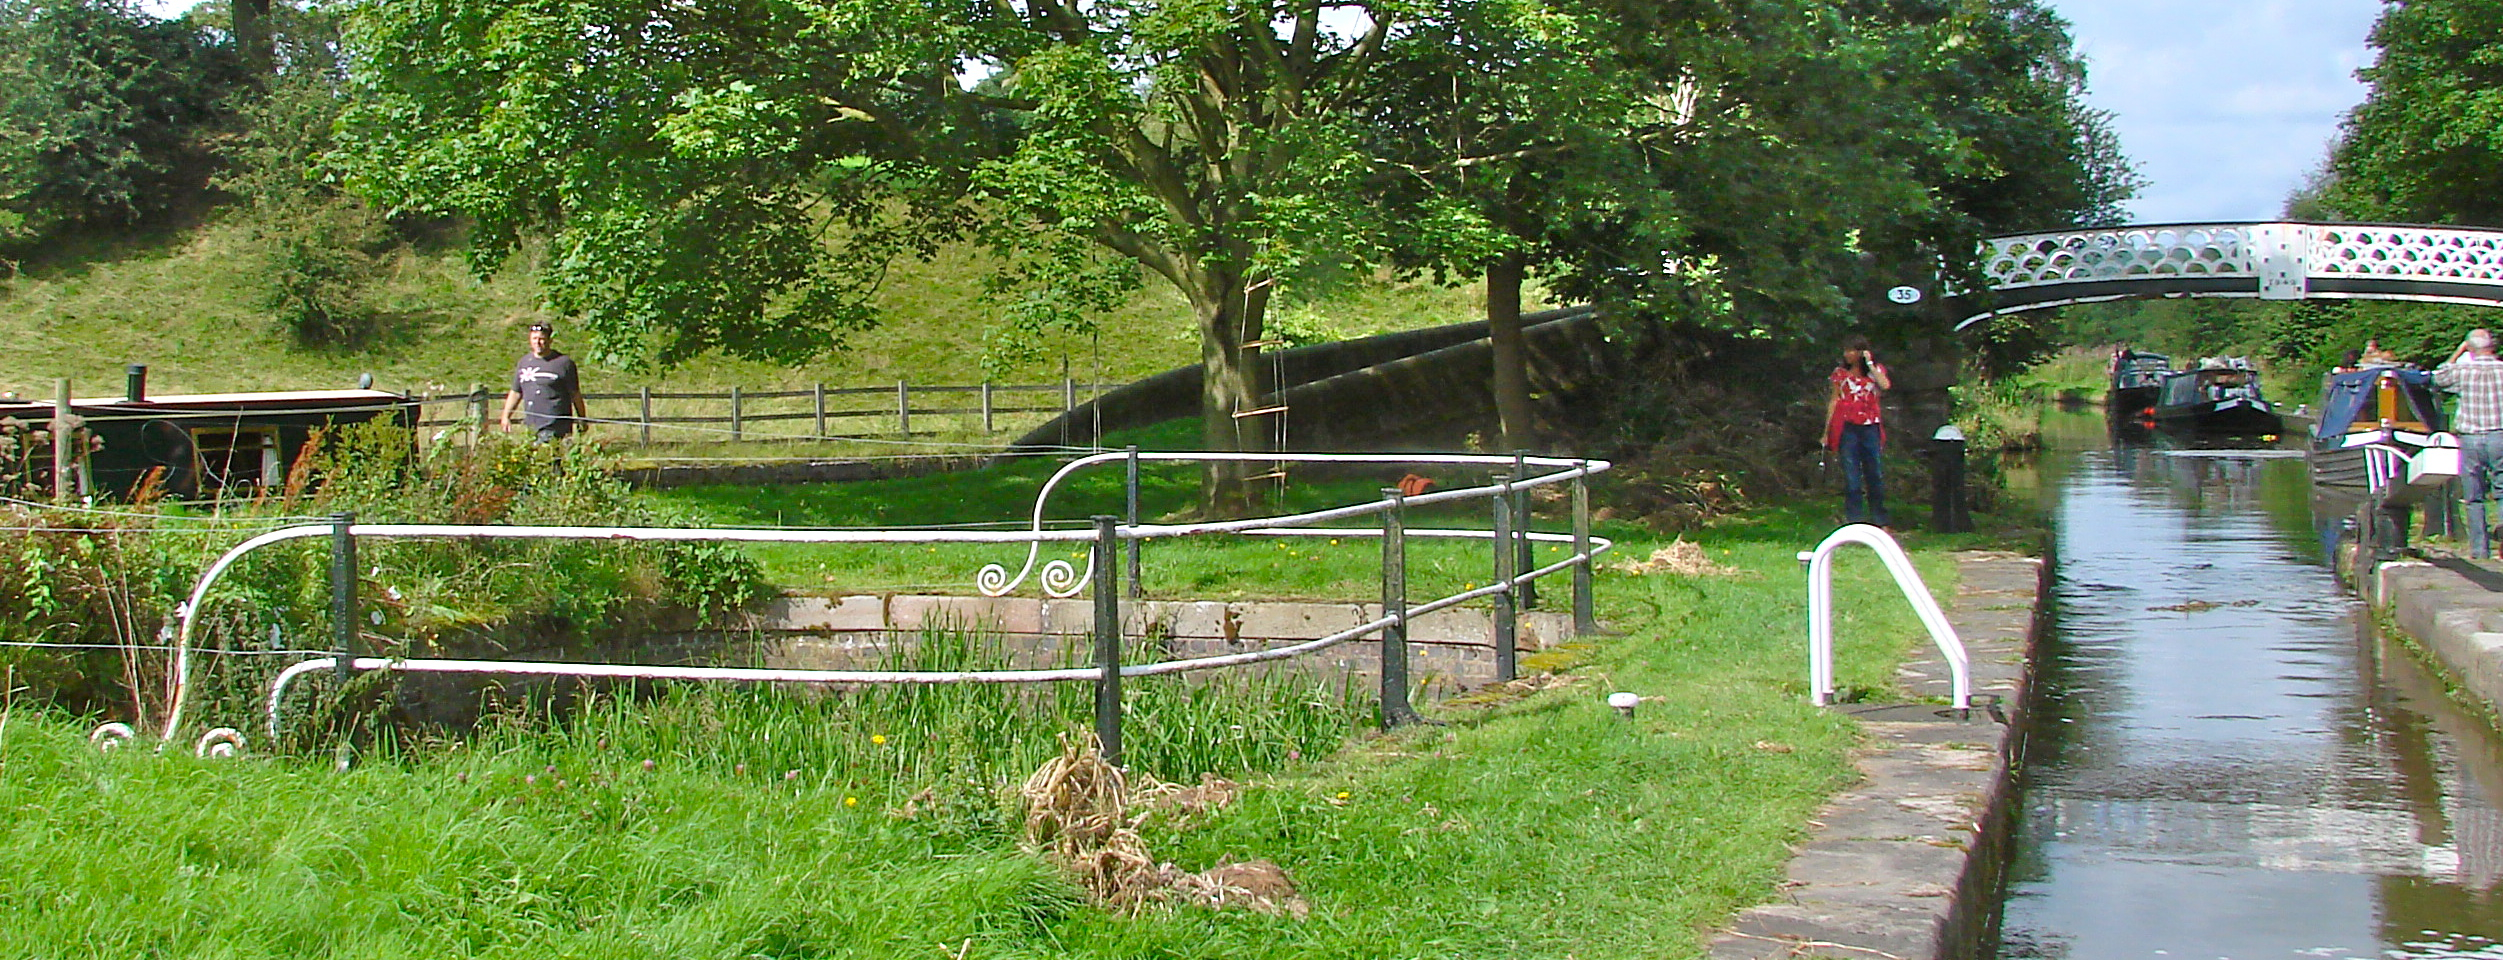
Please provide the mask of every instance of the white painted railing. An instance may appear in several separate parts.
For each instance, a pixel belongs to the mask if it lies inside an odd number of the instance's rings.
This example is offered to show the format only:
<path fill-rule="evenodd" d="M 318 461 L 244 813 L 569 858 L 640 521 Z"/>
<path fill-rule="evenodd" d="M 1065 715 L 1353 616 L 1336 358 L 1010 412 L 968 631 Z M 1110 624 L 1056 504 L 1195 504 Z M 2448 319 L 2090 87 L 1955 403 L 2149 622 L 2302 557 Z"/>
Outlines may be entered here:
<path fill-rule="evenodd" d="M 1929 632 L 1931 638 L 1952 669 L 1953 708 L 1969 710 L 1971 697 L 1969 660 L 1966 649 L 1899 544 L 1880 527 L 1854 523 L 1836 530 L 1814 549 L 1797 554 L 1808 574 L 1808 630 L 1811 698 L 1816 705 L 1827 705 L 1834 691 L 1834 658 L 1832 556 L 1841 546 L 1858 543 L 1874 549 Z"/>
<path fill-rule="evenodd" d="M 1542 485 L 1574 483 L 1611 468 L 1608 461 L 1530 456 L 1265 453 L 1152 453 L 1132 451 L 1085 456 L 1058 471 L 1039 491 L 1030 529 L 1018 531 L 887 529 L 682 528 L 346 523 L 343 531 L 349 538 L 609 540 L 647 542 L 913 543 L 1022 543 L 1030 546 L 1024 569 L 1012 577 L 1001 564 L 984 565 L 974 580 L 982 593 L 996 597 L 1016 587 L 1034 568 L 1043 542 L 1091 542 L 1103 539 L 1096 530 L 1045 529 L 1045 502 L 1064 478 L 1087 466 L 1138 461 L 1244 461 L 1455 466 L 1520 472 L 1499 482 L 1281 516 L 1187 524 L 1123 524 L 1110 528 L 1118 540 L 1141 540 L 1223 533 L 1282 536 L 1380 537 L 1382 529 L 1314 525 L 1454 500 L 1489 499 L 1504 503 Z M 857 683 L 1062 682 L 1104 679 L 1104 667 L 944 672 L 768 669 L 348 656 L 344 662 L 351 670 L 767 682 Z M 1577 492 L 1573 534 L 1529 532 L 1520 523 L 1507 536 L 1526 543 L 1558 543 L 1573 546 L 1573 555 L 1535 570 L 1518 570 L 1483 587 L 1404 607 L 1402 612 L 1323 638 L 1276 648 L 1116 667 L 1119 676 L 1147 676 L 1243 665 L 1304 655 L 1475 599 L 1509 596 L 1538 577 L 1589 564 L 1613 543 L 1587 533 L 1586 499 Z M 263 546 L 342 533 L 342 523 L 294 526 L 260 534 L 232 548 L 206 568 L 177 614 L 173 697 L 162 739 L 170 742 L 182 731 L 192 687 L 194 631 L 212 588 L 235 562 Z M 1092 550 L 1084 571 L 1058 560 L 1044 565 L 1043 592 L 1059 598 L 1073 595 L 1099 576 Z M 342 656 L 305 660 L 284 669 L 272 684 L 267 719 L 275 732 L 286 686 L 303 674 L 342 666 Z M 1494 540 L 1499 534 L 1484 529 L 1401 529 L 1400 536 Z M 1588 619 L 1587 582 L 1577 576 L 1576 621 Z"/>

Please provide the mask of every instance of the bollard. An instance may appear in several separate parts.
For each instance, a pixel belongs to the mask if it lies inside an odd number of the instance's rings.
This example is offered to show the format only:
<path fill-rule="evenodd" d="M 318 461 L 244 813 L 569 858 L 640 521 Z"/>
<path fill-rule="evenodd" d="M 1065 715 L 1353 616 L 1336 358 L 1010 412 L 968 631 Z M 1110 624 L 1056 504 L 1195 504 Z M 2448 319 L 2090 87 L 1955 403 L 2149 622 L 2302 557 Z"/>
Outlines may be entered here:
<path fill-rule="evenodd" d="M 1930 452 L 1932 480 L 1932 507 L 1931 530 L 1943 533 L 1969 532 L 1972 528 L 1966 494 L 1965 474 L 1966 438 L 1956 424 L 1950 423 L 1940 427 L 1933 435 Z"/>
<path fill-rule="evenodd" d="M 1580 560 L 1575 565 L 1572 576 L 1574 630 L 1577 636 L 1593 636 L 1603 632 L 1595 619 L 1593 577 L 1590 535 L 1589 493 L 1586 475 L 1577 475 L 1572 482 L 1571 497 L 1573 548 Z M 1586 472 L 1589 464 L 1585 461 L 1576 467 Z"/>
<path fill-rule="evenodd" d="M 1140 507 L 1140 478 L 1141 464 L 1138 445 L 1132 444 L 1127 447 L 1127 465 L 1125 483 L 1125 522 L 1134 526 L 1139 523 Z M 1133 537 L 1126 544 L 1127 578 L 1128 596 L 1134 600 L 1143 598 L 1142 561 L 1142 540 Z"/>
<path fill-rule="evenodd" d="M 1513 492 L 1511 509 L 1515 523 L 1515 572 L 1522 572 L 1537 569 L 1530 534 L 1532 526 L 1527 487 Z M 1518 584 L 1518 608 L 1525 611 L 1538 609 L 1536 582 L 1532 580 Z M 1525 450 L 1515 450 L 1512 477 L 1517 478 L 1528 477 Z"/>
<path fill-rule="evenodd" d="M 1514 587 L 1511 582 L 1517 574 L 1514 566 L 1516 555 L 1512 545 L 1511 488 L 1509 475 L 1496 475 L 1499 491 L 1493 499 L 1494 580 L 1503 589 L 1494 595 L 1493 622 L 1497 681 L 1512 681 L 1517 676 L 1516 647 L 1517 629 Z"/>
<path fill-rule="evenodd" d="M 1119 767 L 1121 755 L 1121 630 L 1118 588 L 1112 586 L 1118 554 L 1118 519 L 1099 514 L 1094 519 L 1097 535 L 1093 545 L 1095 654 L 1099 672 L 1095 692 L 1095 723 L 1100 752 L 1105 762 Z"/>
<path fill-rule="evenodd" d="M 355 520 L 354 511 L 339 513 L 334 519 L 332 537 L 333 554 L 330 575 L 332 591 L 331 619 L 333 623 L 335 644 L 339 652 L 337 676 L 343 688 L 354 674 L 353 661 L 360 653 L 357 592 L 357 567 L 356 544 L 352 530 Z"/>
<path fill-rule="evenodd" d="M 1380 721 L 1385 731 L 1398 726 L 1423 722 L 1408 699 L 1409 667 L 1406 640 L 1408 635 L 1404 525 L 1404 497 L 1396 486 L 1381 490 L 1390 506 L 1383 514 L 1382 597 L 1383 616 L 1393 621 L 1383 628 L 1380 647 Z"/>

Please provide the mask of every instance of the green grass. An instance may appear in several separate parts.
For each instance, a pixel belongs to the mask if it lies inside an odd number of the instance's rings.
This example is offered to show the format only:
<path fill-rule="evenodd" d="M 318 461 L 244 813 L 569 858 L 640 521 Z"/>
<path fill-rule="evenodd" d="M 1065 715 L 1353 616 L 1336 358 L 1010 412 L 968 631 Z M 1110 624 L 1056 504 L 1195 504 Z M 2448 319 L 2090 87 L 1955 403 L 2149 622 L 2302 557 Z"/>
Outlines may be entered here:
<path fill-rule="evenodd" d="M 1704 931 L 1767 896 L 1813 810 L 1852 777 L 1850 721 L 1805 705 L 1798 551 L 1823 532 L 1830 503 L 1768 509 L 1694 534 L 1712 559 L 1746 571 L 1735 577 L 1598 576 L 1602 617 L 1630 632 L 1581 651 L 1580 684 L 1496 707 L 1428 709 L 1449 725 L 1324 745 L 1361 724 L 1364 704 L 1333 706 L 1330 686 L 1196 686 L 1170 677 L 1127 685 L 1136 716 L 1127 736 L 1141 765 L 1178 780 L 1201 768 L 1247 780 L 1245 799 L 1197 827 L 1153 826 L 1146 837 L 1156 855 L 1187 870 L 1258 857 L 1281 863 L 1314 906 L 1308 920 L 1173 907 L 1126 917 L 1086 904 L 1074 884 L 1017 847 L 997 786 L 1017 777 L 1082 720 L 1083 685 L 1047 693 L 885 690 L 867 698 L 692 687 L 646 703 L 606 703 L 564 721 L 513 715 L 470 736 L 373 750 L 356 769 L 334 773 L 326 750 L 215 763 L 137 750 L 99 756 L 70 719 L 21 707 L 0 726 L 0 955 L 44 956 L 1329 957 L 1695 957 Z M 1883 692 L 1919 628 L 1872 558 L 1854 553 L 1838 571 L 1840 681 Z M 1952 590 L 1952 564 L 1938 549 L 1983 540 L 1915 537 L 1917 561 L 1941 595 Z M 1651 697 L 1628 723 L 1598 702 L 1611 689 Z M 1659 540 L 1610 526 L 1637 557 Z M 1341 545 L 1364 567 L 1371 543 Z M 911 819 L 895 808 L 928 790 Z"/>
<path fill-rule="evenodd" d="M 242 229 L 214 221 L 206 226 L 82 250 L 0 282 L 0 336 L 13 345 L 9 362 L 0 368 L 0 390 L 49 398 L 54 377 L 72 378 L 82 396 L 112 395 L 120 389 L 123 363 L 150 364 L 152 388 L 159 393 L 342 388 L 371 371 L 383 389 L 438 394 L 466 391 L 473 383 L 499 388 L 523 346 L 522 327 L 541 316 L 530 255 L 488 280 L 472 276 L 455 252 L 401 252 L 371 293 L 391 321 L 391 332 L 368 349 L 356 352 L 297 348 L 277 332 L 267 312 L 256 306 L 251 248 Z M 898 264 L 882 286 L 887 325 L 855 336 L 846 351 L 801 367 L 787 368 L 710 356 L 660 377 L 585 364 L 585 388 L 591 392 L 655 389 L 803 388 L 814 382 L 843 386 L 976 383 L 997 312 L 979 296 L 988 261 L 975 250 L 949 249 L 933 262 Z M 1178 295 L 1160 283 L 1145 284 L 1130 303 L 1099 319 L 1100 337 L 1063 336 L 1038 344 L 1040 359 L 1001 372 L 1001 383 L 1057 383 L 1065 373 L 1081 383 L 1117 384 L 1198 360 L 1188 310 Z M 1340 335 L 1353 336 L 1475 319 L 1482 301 L 1477 290 L 1383 283 L 1361 287 L 1293 311 Z M 559 331 L 559 346 L 582 342 Z"/>

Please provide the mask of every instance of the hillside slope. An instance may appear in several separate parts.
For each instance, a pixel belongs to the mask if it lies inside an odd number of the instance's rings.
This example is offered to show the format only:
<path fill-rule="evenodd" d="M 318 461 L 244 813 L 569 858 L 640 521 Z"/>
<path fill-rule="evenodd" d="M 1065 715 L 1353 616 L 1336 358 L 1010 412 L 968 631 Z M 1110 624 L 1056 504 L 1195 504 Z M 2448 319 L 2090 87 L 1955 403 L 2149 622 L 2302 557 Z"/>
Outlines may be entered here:
<path fill-rule="evenodd" d="M 485 281 L 472 276 L 455 251 L 401 251 L 373 293 L 392 321 L 381 342 L 351 352 L 294 346 L 255 303 L 250 243 L 238 227 L 214 222 L 87 256 L 67 256 L 0 283 L 0 340 L 12 346 L 0 369 L 0 391 L 48 397 L 54 377 L 71 377 L 82 396 L 117 392 L 125 363 L 148 363 L 155 393 L 334 388 L 370 371 L 384 390 L 447 393 L 499 382 L 522 347 L 521 327 L 541 315 L 528 257 Z M 668 373 L 634 373 L 585 363 L 589 389 L 750 387 L 978 382 L 992 323 L 980 293 L 985 264 L 978 250 L 949 250 L 934 262 L 900 264 L 885 282 L 886 326 L 858 335 L 846 350 L 799 368 L 786 368 L 710 356 Z M 1056 382 L 1065 373 L 1081 382 L 1122 383 L 1198 360 L 1186 306 L 1168 286 L 1151 281 L 1123 308 L 1100 319 L 1100 337 L 1058 336 L 1041 345 L 1042 359 L 1005 370 L 1002 382 Z M 1482 301 L 1478 290 L 1384 283 L 1303 307 L 1280 309 L 1296 327 L 1354 336 L 1474 319 Z"/>

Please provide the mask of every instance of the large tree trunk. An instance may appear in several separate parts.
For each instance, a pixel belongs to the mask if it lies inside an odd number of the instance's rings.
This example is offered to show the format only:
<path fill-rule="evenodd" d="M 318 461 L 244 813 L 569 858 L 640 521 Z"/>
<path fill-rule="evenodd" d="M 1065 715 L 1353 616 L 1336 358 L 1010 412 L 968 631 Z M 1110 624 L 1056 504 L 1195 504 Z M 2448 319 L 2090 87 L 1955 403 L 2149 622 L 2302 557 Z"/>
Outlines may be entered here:
<path fill-rule="evenodd" d="M 267 82 L 274 65 L 273 44 L 268 22 L 269 0 L 234 0 L 230 7 L 234 39 L 242 64 L 255 83 Z"/>
<path fill-rule="evenodd" d="M 1486 271 L 1485 311 L 1488 320 L 1493 369 L 1492 384 L 1502 437 L 1500 450 L 1531 450 L 1536 444 L 1532 423 L 1521 313 L 1521 289 L 1526 267 L 1525 257 L 1517 250 L 1500 256 Z"/>
<path fill-rule="evenodd" d="M 1266 287 L 1246 292 L 1243 278 L 1229 270 L 1218 270 L 1194 284 L 1191 297 L 1201 335 L 1203 368 L 1202 416 L 1204 449 L 1222 452 L 1260 452 L 1273 450 L 1272 435 L 1282 420 L 1281 412 L 1251 413 L 1273 405 L 1257 346 L 1265 315 Z M 1204 473 L 1200 502 L 1201 513 L 1208 518 L 1247 517 L 1259 501 L 1251 477 L 1269 472 L 1268 464 L 1247 461 L 1209 463 Z"/>

